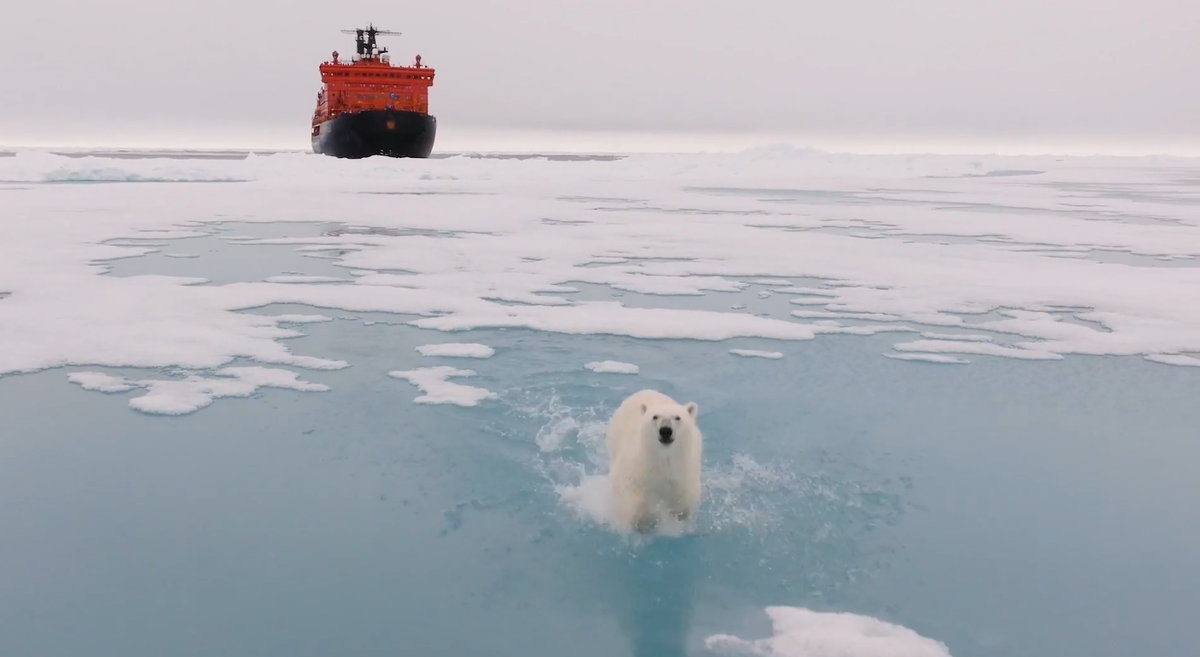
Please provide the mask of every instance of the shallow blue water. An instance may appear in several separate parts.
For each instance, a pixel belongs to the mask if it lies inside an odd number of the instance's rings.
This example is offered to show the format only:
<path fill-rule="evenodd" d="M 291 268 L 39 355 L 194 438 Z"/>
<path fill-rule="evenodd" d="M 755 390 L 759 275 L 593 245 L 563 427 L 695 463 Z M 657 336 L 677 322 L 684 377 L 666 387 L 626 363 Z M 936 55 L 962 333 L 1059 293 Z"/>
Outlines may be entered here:
<path fill-rule="evenodd" d="M 388 323 L 404 317 L 331 313 L 338 321 L 303 326 L 293 352 L 352 362 L 346 371 L 305 372 L 303 378 L 334 387 L 323 394 L 265 389 L 251 399 L 222 399 L 191 416 L 144 416 L 125 406 L 131 393 L 105 395 L 70 385 L 63 370 L 1 379 L 0 522 L 6 534 L 0 566 L 0 644 L 11 655 L 611 655 L 701 655 L 709 635 L 769 636 L 763 606 L 790 605 L 879 616 L 946 643 L 955 656 L 1187 655 L 1200 598 L 1200 526 L 1196 521 L 1200 372 L 1128 358 L 1069 357 L 1062 362 L 1030 362 L 975 356 L 967 367 L 904 362 L 881 357 L 897 336 L 825 336 L 807 342 L 642 340 L 499 330 L 447 334 Z M 696 535 L 637 544 L 594 523 L 564 501 L 561 488 L 596 470 L 587 441 L 623 396 L 647 386 L 699 404 L 710 487 Z M 248 281 L 288 271 L 340 276 L 325 260 L 298 257 L 289 246 L 242 246 L 183 239 L 164 250 L 202 254 L 192 261 L 150 257 L 113 262 L 113 276 L 152 272 Z M 492 390 L 499 396 L 472 408 L 413 404 L 417 388 L 387 372 L 441 364 L 476 370 L 479 376 L 455 381 Z M 787 302 L 751 292 L 653 300 L 653 305 L 724 308 L 735 302 L 784 317 Z M 479 341 L 498 350 L 487 360 L 422 357 L 415 345 Z M 608 359 L 636 363 L 637 376 L 592 373 L 583 364 Z M 732 347 L 782 351 L 782 360 L 738 358 Z M 256 313 L 313 312 L 311 308 L 276 306 Z M 312 234 L 293 226 L 259 234 Z"/>

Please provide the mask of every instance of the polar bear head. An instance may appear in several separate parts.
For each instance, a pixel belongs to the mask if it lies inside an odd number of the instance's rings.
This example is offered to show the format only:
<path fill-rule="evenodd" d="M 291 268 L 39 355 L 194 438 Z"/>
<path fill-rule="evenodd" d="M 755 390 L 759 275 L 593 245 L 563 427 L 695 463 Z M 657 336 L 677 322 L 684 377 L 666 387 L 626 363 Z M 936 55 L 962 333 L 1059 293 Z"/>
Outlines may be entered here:
<path fill-rule="evenodd" d="M 669 403 L 642 405 L 642 435 L 649 441 L 657 441 L 662 447 L 670 446 L 678 441 L 683 442 L 691 441 L 697 432 L 695 421 L 698 407 L 694 401 L 683 404 Z"/>

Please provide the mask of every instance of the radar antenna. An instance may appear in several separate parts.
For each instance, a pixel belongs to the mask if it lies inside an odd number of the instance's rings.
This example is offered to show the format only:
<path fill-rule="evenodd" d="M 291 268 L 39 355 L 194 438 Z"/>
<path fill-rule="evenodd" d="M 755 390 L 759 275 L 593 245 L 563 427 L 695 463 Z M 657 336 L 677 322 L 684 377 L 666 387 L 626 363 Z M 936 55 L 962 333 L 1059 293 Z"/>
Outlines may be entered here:
<path fill-rule="evenodd" d="M 357 52 L 360 57 L 373 59 L 377 56 L 388 52 L 387 48 L 381 48 L 377 47 L 376 39 L 377 35 L 400 35 L 400 32 L 377 29 L 373 24 L 368 24 L 368 27 L 364 29 L 346 30 L 341 30 L 342 33 L 356 35 Z"/>

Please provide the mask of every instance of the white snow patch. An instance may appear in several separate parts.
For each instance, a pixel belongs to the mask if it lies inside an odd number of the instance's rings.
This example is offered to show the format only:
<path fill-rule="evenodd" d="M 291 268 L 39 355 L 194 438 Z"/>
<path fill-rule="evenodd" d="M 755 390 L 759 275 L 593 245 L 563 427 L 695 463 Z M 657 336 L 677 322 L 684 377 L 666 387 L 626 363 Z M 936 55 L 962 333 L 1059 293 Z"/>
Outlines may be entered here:
<path fill-rule="evenodd" d="M 639 372 L 639 367 L 633 364 L 609 360 L 604 361 L 590 362 L 584 366 L 593 372 L 602 373 L 636 374 Z"/>
<path fill-rule="evenodd" d="M 180 259 L 186 259 L 199 258 L 199 254 L 179 253 L 163 253 L 164 257 Z"/>
<path fill-rule="evenodd" d="M 331 390 L 328 386 L 300 380 L 297 373 L 279 369 L 249 366 L 224 368 L 215 372 L 217 379 L 193 375 L 177 380 L 156 380 L 152 379 L 133 381 L 96 372 L 79 372 L 69 375 L 69 380 L 89 390 L 116 392 L 145 388 L 148 392 L 129 401 L 129 407 L 147 414 L 180 415 L 192 413 L 210 405 L 218 397 L 248 397 L 262 387 L 280 388 L 308 392 L 321 392 Z"/>
<path fill-rule="evenodd" d="M 477 375 L 474 371 L 445 366 L 437 366 L 404 371 L 390 371 L 389 376 L 406 380 L 419 388 L 425 394 L 415 398 L 413 402 L 421 404 L 454 404 L 466 407 L 476 406 L 483 400 L 496 398 L 495 393 L 482 388 L 469 386 L 448 381 L 449 377 L 468 377 Z"/>
<path fill-rule="evenodd" d="M 414 349 L 425 356 L 476 358 L 487 359 L 496 353 L 494 349 L 486 345 L 475 343 L 441 343 L 418 346 Z"/>
<path fill-rule="evenodd" d="M 1102 263 L 1110 255 L 1191 259 L 1200 256 L 1200 226 L 1187 180 L 1200 173 L 1200 160 L 1181 158 L 1081 158 L 982 156 L 836 156 L 803 150 L 767 149 L 735 154 L 638 155 L 611 162 L 564 162 L 473 159 L 336 162 L 290 153 L 234 161 L 134 160 L 62 157 L 31 150 L 0 160 L 0 180 L 35 183 L 8 197 L 0 225 L 0 288 L 12 295 L 0 301 L 0 375 L 67 366 L 216 369 L 242 357 L 266 364 L 335 368 L 349 363 L 291 354 L 282 341 L 302 333 L 245 310 L 285 302 L 336 311 L 397 313 L 413 326 L 447 331 L 492 327 L 647 338 L 808 340 L 829 332 L 867 335 L 885 330 L 874 324 L 902 321 L 923 327 L 1008 333 L 1028 340 L 1006 348 L 981 339 L 926 334 L 900 351 L 1056 359 L 1068 354 L 1137 355 L 1181 364 L 1200 351 L 1200 268 Z M 328 198 L 337 197 L 357 227 L 381 230 L 274 240 L 244 239 L 238 244 L 285 243 L 328 257 L 349 272 L 345 278 L 273 278 L 269 280 L 348 283 L 339 285 L 283 285 L 267 282 L 199 285 L 205 279 L 164 276 L 105 276 L 106 263 L 147 253 L 146 241 L 224 233 L 213 221 L 328 222 Z M 872 326 L 841 327 L 814 316 L 811 323 L 732 312 L 647 308 L 577 301 L 575 284 L 656 294 L 738 293 L 750 284 L 743 281 L 826 281 L 822 286 L 768 285 L 776 294 L 799 295 L 792 303 Z M 240 180 L 214 194 L 212 185 L 39 185 L 59 181 Z M 796 180 L 841 195 L 872 194 L 880 203 L 832 204 L 808 199 Z M 1037 176 L 985 177 L 979 173 L 1008 169 L 1041 171 Z M 1105 193 L 1113 184 L 1141 188 L 1137 199 Z M 743 306 L 750 293 L 712 300 L 713 307 Z M 963 318 L 994 312 L 1009 318 L 975 325 Z M 601 206 L 562 198 L 634 198 Z M 399 186 L 416 193 L 401 197 L 369 193 Z M 1074 320 L 1045 308 L 1070 308 Z M 865 230 L 879 239 L 856 239 Z"/>
<path fill-rule="evenodd" d="M 99 372 L 76 372 L 68 375 L 68 381 L 80 385 L 83 389 L 111 393 L 128 391 L 137 387 L 122 378 Z"/>
<path fill-rule="evenodd" d="M 787 657 L 951 657 L 948 647 L 943 643 L 923 636 L 905 627 L 867 616 L 843 612 L 820 612 L 798 607 L 772 606 L 765 609 L 772 622 L 774 636 L 766 639 L 749 640 L 730 635 L 720 634 L 707 637 L 704 645 L 710 650 L 720 650 L 727 654 Z"/>
<path fill-rule="evenodd" d="M 741 349 L 734 348 L 736 349 L 730 349 L 730 353 L 736 355 L 746 357 L 755 357 L 769 359 L 780 359 L 784 357 L 782 352 Z"/>

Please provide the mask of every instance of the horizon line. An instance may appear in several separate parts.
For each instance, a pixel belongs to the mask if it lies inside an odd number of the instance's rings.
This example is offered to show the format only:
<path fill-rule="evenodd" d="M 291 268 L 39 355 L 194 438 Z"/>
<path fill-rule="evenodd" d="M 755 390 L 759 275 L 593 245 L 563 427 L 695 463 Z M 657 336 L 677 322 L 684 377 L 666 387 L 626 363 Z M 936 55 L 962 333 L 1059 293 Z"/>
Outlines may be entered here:
<path fill-rule="evenodd" d="M 1200 139 L 1105 139 L 1074 136 L 978 137 L 971 136 L 949 137 L 806 135 L 782 132 L 664 131 L 638 130 L 503 130 L 491 128 L 470 128 L 439 132 L 434 153 L 446 155 L 470 153 L 636 155 L 732 154 L 755 150 L 787 147 L 833 155 L 878 155 L 1052 157 L 1159 157 L 1200 158 Z M 83 137 L 36 140 L 0 145 L 0 152 L 37 151 L 248 152 L 312 152 L 306 139 L 283 138 L 273 129 L 270 135 L 241 133 L 229 139 L 161 136 L 144 139 L 121 137 L 100 140 Z"/>

